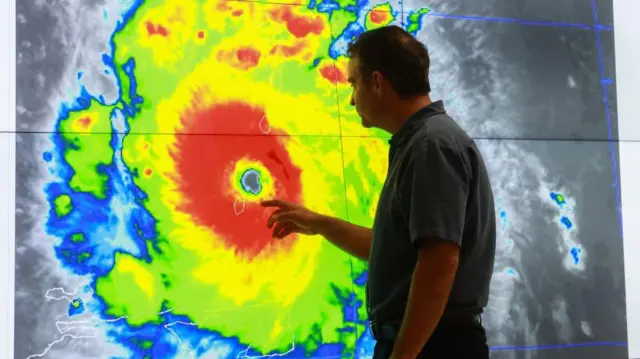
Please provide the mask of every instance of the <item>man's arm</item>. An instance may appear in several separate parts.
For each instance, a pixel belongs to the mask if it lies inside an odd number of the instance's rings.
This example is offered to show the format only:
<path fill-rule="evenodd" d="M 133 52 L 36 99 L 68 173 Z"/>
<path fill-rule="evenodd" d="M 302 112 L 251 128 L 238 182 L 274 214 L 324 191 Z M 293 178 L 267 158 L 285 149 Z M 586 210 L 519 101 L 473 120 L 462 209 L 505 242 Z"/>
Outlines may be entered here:
<path fill-rule="evenodd" d="M 396 340 L 392 358 L 397 359 L 415 359 L 431 336 L 442 316 L 450 295 L 458 265 L 459 255 L 466 214 L 466 208 L 470 179 L 468 158 L 452 145 L 427 142 L 417 147 L 413 152 L 413 157 L 402 178 L 400 189 L 401 202 L 404 203 L 403 214 L 409 225 L 411 242 L 416 246 L 418 253 L 418 260 L 414 269 L 407 306 L 403 322 Z"/>
<path fill-rule="evenodd" d="M 363 260 L 368 261 L 371 245 L 371 229 L 353 224 L 334 217 L 326 216 L 312 211 L 302 206 L 289 202 L 276 199 L 264 201 L 260 204 L 264 207 L 272 207 L 277 209 L 269 216 L 267 223 L 268 228 L 273 228 L 273 237 L 282 239 L 292 233 L 315 234 L 321 235 L 336 246 L 350 254 Z"/>
<path fill-rule="evenodd" d="M 371 247 L 371 229 L 353 224 L 334 217 L 324 216 L 320 216 L 314 229 L 320 235 L 324 237 L 333 244 L 348 253 L 364 261 L 368 261 Z"/>
<path fill-rule="evenodd" d="M 393 359 L 415 359 L 435 329 L 445 309 L 458 265 L 459 249 L 456 245 L 438 238 L 425 239 L 425 244 L 419 251 L 418 261 L 413 274 L 408 301 L 403 323 L 397 338 L 392 356 Z"/>

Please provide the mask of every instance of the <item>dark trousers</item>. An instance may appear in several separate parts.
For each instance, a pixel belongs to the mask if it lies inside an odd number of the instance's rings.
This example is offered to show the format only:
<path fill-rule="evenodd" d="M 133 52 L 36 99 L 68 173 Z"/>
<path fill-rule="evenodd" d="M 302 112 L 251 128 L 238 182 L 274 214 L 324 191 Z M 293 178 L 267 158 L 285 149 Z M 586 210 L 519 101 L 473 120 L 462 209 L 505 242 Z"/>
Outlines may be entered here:
<path fill-rule="evenodd" d="M 486 333 L 479 318 L 474 316 L 468 316 L 463 318 L 449 319 L 443 318 L 417 358 L 418 359 L 489 359 L 489 349 L 487 343 Z M 387 325 L 377 328 L 374 333 L 377 341 L 374 351 L 373 359 L 387 359 L 391 356 L 393 349 L 396 335 L 399 329 L 399 325 Z"/>

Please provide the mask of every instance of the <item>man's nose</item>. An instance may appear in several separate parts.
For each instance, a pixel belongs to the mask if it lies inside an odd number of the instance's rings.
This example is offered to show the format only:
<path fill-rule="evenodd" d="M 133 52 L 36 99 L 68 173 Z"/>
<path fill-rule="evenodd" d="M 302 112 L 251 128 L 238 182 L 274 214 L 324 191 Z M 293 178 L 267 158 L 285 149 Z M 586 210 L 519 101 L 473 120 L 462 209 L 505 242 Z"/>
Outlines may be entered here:
<path fill-rule="evenodd" d="M 350 105 L 352 106 L 355 106 L 355 102 L 354 97 L 352 94 L 350 101 Z"/>

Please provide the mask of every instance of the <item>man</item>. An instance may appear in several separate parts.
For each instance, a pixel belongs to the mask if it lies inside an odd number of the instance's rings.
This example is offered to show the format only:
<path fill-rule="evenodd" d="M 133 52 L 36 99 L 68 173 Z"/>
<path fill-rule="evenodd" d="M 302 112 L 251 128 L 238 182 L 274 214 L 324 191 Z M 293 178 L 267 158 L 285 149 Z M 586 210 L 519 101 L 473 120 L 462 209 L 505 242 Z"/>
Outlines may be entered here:
<path fill-rule="evenodd" d="M 263 207 L 278 207 L 269 218 L 268 225 L 277 239 L 293 233 L 319 234 L 354 256 L 368 261 L 367 308 L 373 334 L 377 341 L 373 359 L 441 359 L 487 359 L 489 351 L 480 315 L 487 302 L 495 255 L 496 227 L 493 193 L 482 157 L 473 140 L 446 114 L 441 101 L 432 102 L 429 96 L 430 88 L 428 79 L 429 57 L 426 47 L 400 27 L 390 26 L 363 33 L 349 49 L 348 79 L 353 88 L 351 104 L 355 106 L 365 127 L 375 127 L 391 132 L 388 174 L 380 195 L 372 230 L 313 212 L 301 206 L 276 199 L 264 202 Z"/>

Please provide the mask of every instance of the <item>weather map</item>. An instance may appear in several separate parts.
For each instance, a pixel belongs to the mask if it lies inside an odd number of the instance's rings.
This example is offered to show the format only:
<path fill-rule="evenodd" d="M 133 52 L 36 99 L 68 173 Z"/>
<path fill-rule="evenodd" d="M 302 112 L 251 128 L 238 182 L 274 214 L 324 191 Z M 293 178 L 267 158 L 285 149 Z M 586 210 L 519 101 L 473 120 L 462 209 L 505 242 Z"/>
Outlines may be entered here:
<path fill-rule="evenodd" d="M 47 230 L 58 239 L 54 252 L 66 270 L 89 279 L 87 287 L 94 294 L 87 300 L 68 295 L 70 317 L 86 314 L 110 327 L 110 337 L 136 357 L 165 358 L 196 352 L 198 357 L 223 348 L 232 356 L 244 355 L 341 356 L 354 352 L 357 341 L 363 334 L 362 292 L 354 296 L 352 275 L 362 276 L 346 254 L 316 237 L 274 241 L 265 223 L 267 213 L 258 202 L 276 196 L 345 218 L 345 200 L 359 200 L 352 187 L 345 198 L 345 176 L 359 177 L 357 173 L 342 175 L 340 132 L 356 131 L 359 124 L 351 111 L 336 103 L 336 88 L 347 89 L 344 46 L 362 31 L 392 23 L 400 13 L 388 3 L 366 8 L 367 4 L 337 4 L 337 8 L 312 4 L 304 6 L 216 0 L 203 2 L 162 1 L 137 3 L 124 16 L 112 39 L 113 52 L 102 59 L 111 65 L 120 85 L 120 98 L 114 104 L 87 92 L 62 110 L 57 126 L 55 150 L 44 154 L 59 179 L 46 186 L 51 207 Z M 70 321 L 77 328 L 92 328 L 82 320 Z M 379 183 L 384 167 L 373 174 Z"/>
<path fill-rule="evenodd" d="M 270 212 L 259 205 L 262 200 L 277 197 L 362 225 L 370 226 L 387 169 L 388 133 L 364 128 L 350 100 L 352 90 L 347 81 L 347 47 L 362 31 L 397 24 L 426 43 L 431 53 L 432 97 L 443 99 L 448 112 L 472 134 L 485 155 L 496 194 L 498 249 L 490 304 L 483 319 L 494 355 L 500 358 L 557 358 L 563 345 L 582 343 L 575 353 L 581 358 L 604 358 L 622 345 L 619 295 L 622 286 L 610 279 L 618 275 L 616 255 L 622 241 L 615 238 L 617 219 L 607 207 L 616 201 L 610 189 L 611 172 L 606 143 L 574 141 L 546 143 L 531 140 L 529 122 L 514 111 L 526 108 L 528 88 L 541 93 L 563 92 L 552 98 L 573 98 L 557 84 L 551 89 L 525 77 L 520 67 L 535 62 L 512 57 L 523 52 L 509 36 L 522 33 L 550 47 L 555 42 L 517 22 L 493 21 L 506 28 L 489 28 L 492 19 L 461 19 L 446 0 L 425 3 L 348 0 L 264 2 L 232 0 L 193 0 L 112 1 L 97 6 L 74 2 L 78 13 L 40 5 L 27 6 L 20 21 L 34 29 L 45 13 L 55 15 L 63 49 L 64 79 L 55 85 L 46 81 L 55 75 L 31 70 L 40 61 L 50 68 L 58 57 L 39 55 L 36 35 L 21 56 L 24 93 L 18 115 L 19 126 L 37 128 L 21 135 L 17 174 L 26 188 L 18 188 L 16 218 L 29 218 L 16 235 L 16 358 L 369 358 L 375 343 L 369 332 L 365 306 L 366 263 L 352 258 L 318 236 L 297 236 L 275 241 L 265 223 Z M 601 102 L 600 83 L 578 83 L 592 77 L 575 75 L 570 69 L 566 88 L 595 88 L 578 97 Z M 578 112 L 579 105 L 563 116 L 568 127 L 604 123 Z M 33 87 L 41 86 L 51 108 L 35 111 Z M 557 38 L 583 36 L 557 30 Z M 584 156 L 594 159 L 589 166 L 575 160 Z M 536 130 L 545 131 L 544 123 L 537 119 Z M 609 293 L 606 306 L 598 296 Z M 571 306 L 577 299 L 587 303 L 582 306 Z"/>

